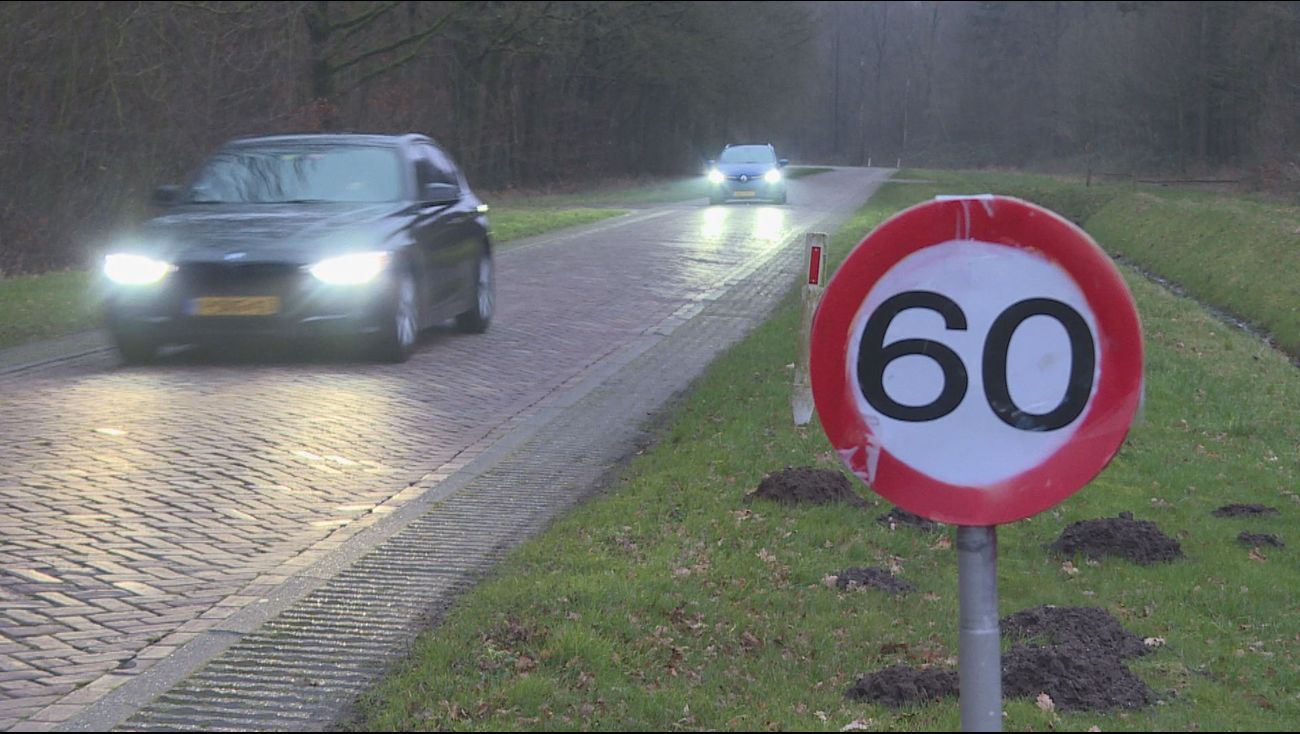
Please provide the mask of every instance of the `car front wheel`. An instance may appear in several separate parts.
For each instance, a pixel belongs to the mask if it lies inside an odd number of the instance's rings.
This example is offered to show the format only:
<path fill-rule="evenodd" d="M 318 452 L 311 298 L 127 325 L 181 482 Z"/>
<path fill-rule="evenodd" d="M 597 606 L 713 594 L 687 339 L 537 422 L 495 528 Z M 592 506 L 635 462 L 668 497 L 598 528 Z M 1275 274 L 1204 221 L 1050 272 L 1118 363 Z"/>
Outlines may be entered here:
<path fill-rule="evenodd" d="M 153 340 L 145 336 L 119 330 L 112 330 L 111 335 L 122 362 L 126 364 L 143 364 L 151 362 L 156 359 L 159 345 Z"/>
<path fill-rule="evenodd" d="M 419 316 L 416 284 L 413 276 L 409 270 L 403 269 L 397 275 L 393 284 L 392 300 L 374 346 L 374 356 L 379 360 L 396 363 L 405 362 L 413 353 L 419 329 Z"/>

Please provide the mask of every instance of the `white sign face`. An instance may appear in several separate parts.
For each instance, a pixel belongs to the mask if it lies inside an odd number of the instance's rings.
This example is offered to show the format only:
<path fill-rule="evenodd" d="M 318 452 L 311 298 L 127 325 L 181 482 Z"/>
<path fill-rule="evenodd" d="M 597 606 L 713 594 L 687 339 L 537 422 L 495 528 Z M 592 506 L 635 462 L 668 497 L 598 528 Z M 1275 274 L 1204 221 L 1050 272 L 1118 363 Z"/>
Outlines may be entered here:
<path fill-rule="evenodd" d="M 1043 463 L 1074 437 L 1096 394 L 1102 351 L 1095 317 L 1082 291 L 1061 267 L 1032 251 L 972 240 L 954 240 L 924 248 L 897 262 L 871 289 L 854 319 L 846 366 L 858 410 L 872 430 L 879 447 L 922 474 L 948 484 L 977 488 L 997 485 Z"/>

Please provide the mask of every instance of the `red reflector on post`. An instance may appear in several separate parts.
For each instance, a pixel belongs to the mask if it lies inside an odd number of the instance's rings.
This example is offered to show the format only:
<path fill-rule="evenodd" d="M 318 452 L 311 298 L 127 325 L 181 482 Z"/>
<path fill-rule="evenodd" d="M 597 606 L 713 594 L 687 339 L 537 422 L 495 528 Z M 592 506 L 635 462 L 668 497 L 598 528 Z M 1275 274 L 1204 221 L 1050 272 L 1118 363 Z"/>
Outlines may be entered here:
<path fill-rule="evenodd" d="M 820 246 L 811 246 L 810 251 L 808 277 L 807 283 L 810 285 L 820 285 L 821 275 L 822 267 L 821 269 L 822 252 L 823 248 Z"/>

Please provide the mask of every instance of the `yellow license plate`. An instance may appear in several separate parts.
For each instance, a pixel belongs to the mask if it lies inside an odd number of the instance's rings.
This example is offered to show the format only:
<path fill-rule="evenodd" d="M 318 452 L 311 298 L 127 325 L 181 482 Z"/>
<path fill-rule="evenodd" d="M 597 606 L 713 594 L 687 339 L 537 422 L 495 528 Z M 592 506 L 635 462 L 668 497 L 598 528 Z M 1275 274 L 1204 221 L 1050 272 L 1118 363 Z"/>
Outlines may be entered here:
<path fill-rule="evenodd" d="M 734 195 L 738 198 L 751 198 L 755 196 L 755 192 L 751 191 L 737 191 Z"/>
<path fill-rule="evenodd" d="M 259 296 L 255 297 L 205 297 L 194 299 L 192 314 L 199 316 L 265 316 L 277 314 L 280 309 L 280 298 L 273 296 Z"/>

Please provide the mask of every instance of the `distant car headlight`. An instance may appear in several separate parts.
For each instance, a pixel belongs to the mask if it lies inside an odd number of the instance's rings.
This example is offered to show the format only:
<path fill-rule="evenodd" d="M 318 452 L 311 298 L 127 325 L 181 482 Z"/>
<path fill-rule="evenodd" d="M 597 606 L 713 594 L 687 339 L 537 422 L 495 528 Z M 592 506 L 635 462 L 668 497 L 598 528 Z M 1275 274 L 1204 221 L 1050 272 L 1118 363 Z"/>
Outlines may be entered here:
<path fill-rule="evenodd" d="M 725 178 L 724 174 L 715 169 L 709 171 L 708 176 L 709 182 L 716 185 L 724 182 Z"/>
<path fill-rule="evenodd" d="M 309 272 L 315 277 L 325 283 L 333 285 L 356 285 L 368 283 L 376 278 L 387 267 L 390 257 L 389 252 L 364 252 L 333 257 L 321 261 L 310 267 Z"/>
<path fill-rule="evenodd" d="M 764 179 L 767 183 L 772 184 L 779 183 L 782 179 L 782 173 L 777 169 L 772 169 L 764 174 Z"/>
<path fill-rule="evenodd" d="M 115 253 L 105 256 L 104 273 L 113 282 L 123 285 L 148 285 L 160 281 L 168 274 L 176 269 L 173 264 L 139 255 L 124 253 Z"/>

